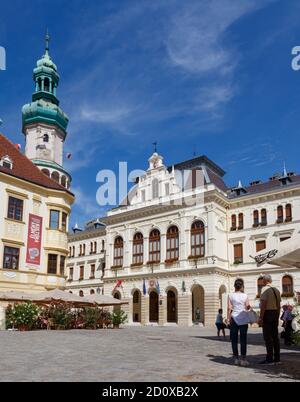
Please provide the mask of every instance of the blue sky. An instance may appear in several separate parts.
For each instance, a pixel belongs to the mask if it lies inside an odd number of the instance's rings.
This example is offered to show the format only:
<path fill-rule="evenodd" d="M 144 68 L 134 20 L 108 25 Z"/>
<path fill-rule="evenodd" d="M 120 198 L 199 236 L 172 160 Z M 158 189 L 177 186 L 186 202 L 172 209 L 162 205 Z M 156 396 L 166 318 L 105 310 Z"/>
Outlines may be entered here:
<path fill-rule="evenodd" d="M 33 89 L 32 70 L 37 60 L 43 53 L 45 31 L 48 26 L 51 35 L 50 54 L 58 66 L 61 79 L 58 94 L 63 110 L 71 117 L 65 150 L 74 156 L 65 165 L 73 174 L 73 190 L 77 196 L 72 219 L 80 224 L 93 217 L 103 215 L 104 210 L 96 204 L 95 197 L 97 189 L 96 174 L 101 169 L 118 170 L 118 161 L 128 161 L 129 169 L 147 169 L 147 160 L 153 150 L 152 143 L 157 140 L 159 152 L 164 156 L 167 165 L 191 158 L 194 152 L 207 155 L 227 171 L 226 180 L 228 185 L 235 185 L 240 178 L 244 184 L 256 179 L 265 179 L 281 169 L 285 160 L 288 170 L 300 172 L 299 143 L 300 72 L 291 69 L 291 49 L 300 43 L 300 1 L 244 0 L 110 0 L 52 0 L 50 4 L 36 0 L 12 0 L 1 3 L 0 22 L 0 45 L 7 49 L 7 71 L 0 71 L 0 117 L 5 122 L 0 130 L 17 143 L 24 143 L 21 127 L 21 106 L 30 101 Z"/>

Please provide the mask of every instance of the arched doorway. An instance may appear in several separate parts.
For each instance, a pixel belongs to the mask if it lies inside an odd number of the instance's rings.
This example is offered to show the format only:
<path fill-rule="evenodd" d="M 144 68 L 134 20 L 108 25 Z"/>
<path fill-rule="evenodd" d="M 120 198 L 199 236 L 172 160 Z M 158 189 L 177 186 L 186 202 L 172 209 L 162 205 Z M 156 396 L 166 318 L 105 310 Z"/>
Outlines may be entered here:
<path fill-rule="evenodd" d="M 133 322 L 141 322 L 141 293 L 139 290 L 135 290 L 133 294 L 133 303 L 132 307 L 133 311 Z"/>
<path fill-rule="evenodd" d="M 173 290 L 169 290 L 167 293 L 167 322 L 170 323 L 177 323 L 177 298 L 176 294 Z"/>
<path fill-rule="evenodd" d="M 219 305 L 222 310 L 223 310 L 223 314 L 227 315 L 227 290 L 225 286 L 223 284 L 219 289 Z"/>
<path fill-rule="evenodd" d="M 119 291 L 115 291 L 113 294 L 113 297 L 116 299 L 121 300 L 121 293 Z M 113 309 L 115 313 L 117 311 L 118 311 L 122 310 L 121 309 L 120 305 L 116 305 L 116 307 L 115 305 Z"/>
<path fill-rule="evenodd" d="M 152 291 L 149 295 L 149 321 L 152 322 L 158 322 L 159 318 L 159 297 L 157 292 L 156 291 Z"/>
<path fill-rule="evenodd" d="M 204 304 L 204 289 L 199 285 L 194 285 L 192 289 L 192 321 L 195 323 L 203 323 L 203 325 L 205 321 Z"/>

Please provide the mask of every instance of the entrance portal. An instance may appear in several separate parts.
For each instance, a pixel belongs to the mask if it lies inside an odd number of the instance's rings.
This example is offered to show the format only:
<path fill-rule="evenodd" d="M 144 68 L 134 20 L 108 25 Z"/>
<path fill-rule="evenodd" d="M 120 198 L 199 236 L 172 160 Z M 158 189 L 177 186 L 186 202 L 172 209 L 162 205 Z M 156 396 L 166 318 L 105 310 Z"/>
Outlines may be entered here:
<path fill-rule="evenodd" d="M 192 289 L 192 319 L 194 323 L 203 323 L 203 325 L 205 321 L 204 308 L 204 289 L 199 285 L 195 285 Z"/>
<path fill-rule="evenodd" d="M 141 293 L 139 290 L 135 290 L 133 294 L 133 322 L 141 322 Z"/>
<path fill-rule="evenodd" d="M 177 304 L 176 295 L 174 291 L 170 290 L 167 293 L 167 322 L 172 323 L 177 323 Z"/>
<path fill-rule="evenodd" d="M 149 321 L 152 322 L 158 322 L 159 316 L 159 297 L 157 292 L 153 291 L 152 291 L 149 296 Z"/>

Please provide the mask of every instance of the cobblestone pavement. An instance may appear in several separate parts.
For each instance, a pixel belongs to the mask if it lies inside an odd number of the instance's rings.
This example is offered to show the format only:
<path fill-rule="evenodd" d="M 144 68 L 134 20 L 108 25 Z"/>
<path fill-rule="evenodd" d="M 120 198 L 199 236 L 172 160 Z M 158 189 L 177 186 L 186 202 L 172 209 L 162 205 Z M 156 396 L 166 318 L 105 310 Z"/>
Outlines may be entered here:
<path fill-rule="evenodd" d="M 300 381 L 300 350 L 293 348 L 282 348 L 282 366 L 262 368 L 257 364 L 264 356 L 265 351 L 260 330 L 250 330 L 248 351 L 250 364 L 247 368 L 232 365 L 229 336 L 226 341 L 217 338 L 214 329 L 196 327 L 190 328 L 162 327 L 128 327 L 120 330 L 76 331 L 0 332 L 0 381 L 164 381 Z"/>

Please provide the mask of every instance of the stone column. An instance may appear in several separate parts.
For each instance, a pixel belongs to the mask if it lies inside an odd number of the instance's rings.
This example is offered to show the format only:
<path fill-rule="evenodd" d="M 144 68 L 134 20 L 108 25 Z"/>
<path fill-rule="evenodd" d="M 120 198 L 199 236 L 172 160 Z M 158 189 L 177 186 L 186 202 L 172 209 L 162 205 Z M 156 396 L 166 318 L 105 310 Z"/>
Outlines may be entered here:
<path fill-rule="evenodd" d="M 167 296 L 165 295 L 159 295 L 159 319 L 158 323 L 161 327 L 162 326 L 167 323 Z"/>
<path fill-rule="evenodd" d="M 166 259 L 166 234 L 161 234 L 161 261 L 163 264 Z"/>
<path fill-rule="evenodd" d="M 204 325 L 209 327 L 210 326 L 214 326 L 215 322 L 216 315 L 218 311 L 219 307 L 219 297 L 218 292 L 209 293 L 205 292 L 204 307 L 205 317 L 205 321 Z"/>
<path fill-rule="evenodd" d="M 2 330 L 6 330 L 6 309 L 3 304 L 2 306 L 0 303 L 0 331 Z"/>
<path fill-rule="evenodd" d="M 148 324 L 149 322 L 149 296 L 147 295 L 143 295 L 141 301 L 141 324 L 144 325 Z"/>
<path fill-rule="evenodd" d="M 191 295 L 189 294 L 180 295 L 179 293 L 177 302 L 178 320 L 178 325 L 181 326 L 191 326 L 192 324 L 192 314 L 191 299 Z"/>

